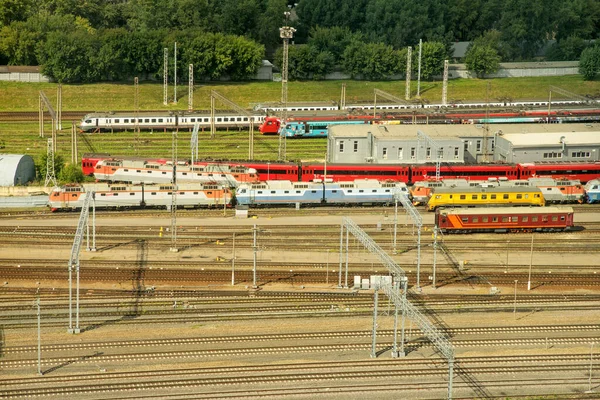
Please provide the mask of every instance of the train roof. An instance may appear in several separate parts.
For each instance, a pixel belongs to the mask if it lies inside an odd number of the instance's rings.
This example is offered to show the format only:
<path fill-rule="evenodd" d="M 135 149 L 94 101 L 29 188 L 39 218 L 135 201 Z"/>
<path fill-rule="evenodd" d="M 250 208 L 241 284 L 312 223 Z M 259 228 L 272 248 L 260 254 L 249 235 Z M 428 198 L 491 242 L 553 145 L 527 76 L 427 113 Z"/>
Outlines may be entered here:
<path fill-rule="evenodd" d="M 169 111 L 139 111 L 136 115 L 135 111 L 96 112 L 87 114 L 82 119 L 93 118 L 123 118 L 128 117 L 132 118 L 137 117 L 172 117 L 176 116 L 183 117 L 210 117 L 211 115 L 210 110 L 201 110 L 192 112 L 182 111 L 177 112 Z M 215 110 L 215 115 L 220 116 L 242 116 L 239 112 L 219 110 Z M 261 113 L 249 112 L 255 116 L 263 115 Z"/>
<path fill-rule="evenodd" d="M 433 188 L 433 192 L 437 194 L 450 194 L 473 193 L 530 193 L 534 192 L 537 193 L 541 193 L 540 189 L 536 187 L 523 186 L 521 187 L 505 187 L 461 187 L 451 188 L 447 187 Z"/>
<path fill-rule="evenodd" d="M 547 206 L 543 207 L 488 207 L 466 208 L 452 208 L 438 209 L 439 215 L 479 215 L 483 214 L 487 215 L 494 214 L 511 214 L 509 215 L 518 214 L 535 214 L 558 213 L 573 213 L 573 208 L 565 206 Z"/>
<path fill-rule="evenodd" d="M 547 145 L 560 146 L 564 140 L 565 144 L 590 145 L 600 144 L 599 129 L 597 126 L 593 131 L 584 124 L 584 129 L 574 130 L 566 128 L 561 124 L 564 129 L 553 132 L 540 132 L 540 130 L 533 130 L 529 132 L 507 133 L 503 133 L 502 137 L 506 140 L 512 143 L 513 146 L 517 146 L 528 147 L 526 146 L 537 147 Z"/>

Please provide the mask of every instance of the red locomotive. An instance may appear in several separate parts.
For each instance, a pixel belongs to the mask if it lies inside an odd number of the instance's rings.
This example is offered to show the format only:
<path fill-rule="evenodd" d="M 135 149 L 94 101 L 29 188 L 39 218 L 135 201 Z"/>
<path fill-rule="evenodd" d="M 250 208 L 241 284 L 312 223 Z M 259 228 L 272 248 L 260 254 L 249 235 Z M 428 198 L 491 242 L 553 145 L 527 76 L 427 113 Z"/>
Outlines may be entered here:
<path fill-rule="evenodd" d="M 500 233 L 513 232 L 549 232 L 566 231 L 572 229 L 574 225 L 572 207 L 563 207 L 547 206 L 549 207 L 529 208 L 497 207 L 493 208 L 447 209 L 437 209 L 435 217 L 435 223 L 443 233 L 457 233 L 490 232 Z"/>

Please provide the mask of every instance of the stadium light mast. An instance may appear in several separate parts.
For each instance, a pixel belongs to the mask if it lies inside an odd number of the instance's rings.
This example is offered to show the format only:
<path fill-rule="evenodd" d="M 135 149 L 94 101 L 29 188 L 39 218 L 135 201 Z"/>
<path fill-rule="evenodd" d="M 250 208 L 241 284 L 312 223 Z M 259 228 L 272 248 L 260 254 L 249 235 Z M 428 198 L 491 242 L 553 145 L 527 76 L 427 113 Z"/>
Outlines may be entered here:
<path fill-rule="evenodd" d="M 283 40 L 283 51 L 282 72 L 281 76 L 282 80 L 282 88 L 281 101 L 282 105 L 281 130 L 285 127 L 287 116 L 287 107 L 288 89 L 287 85 L 288 81 L 288 62 L 289 40 L 293 38 L 293 35 L 296 29 L 287 25 L 291 14 L 290 10 L 284 13 L 286 25 L 280 28 L 280 36 Z M 285 137 L 280 131 L 279 136 L 279 152 L 278 157 L 281 161 L 286 159 L 285 151 Z"/>

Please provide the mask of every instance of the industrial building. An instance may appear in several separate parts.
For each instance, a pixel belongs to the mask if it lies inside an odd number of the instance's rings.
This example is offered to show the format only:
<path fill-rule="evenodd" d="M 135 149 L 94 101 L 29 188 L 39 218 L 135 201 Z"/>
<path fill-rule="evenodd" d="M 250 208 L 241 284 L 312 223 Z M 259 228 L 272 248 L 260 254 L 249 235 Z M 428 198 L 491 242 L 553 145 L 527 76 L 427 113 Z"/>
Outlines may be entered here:
<path fill-rule="evenodd" d="M 431 162 L 439 158 L 442 163 L 461 163 L 502 162 L 508 163 L 554 161 L 564 161 L 591 162 L 599 160 L 600 144 L 600 126 L 596 124 L 499 124 L 477 125 L 473 124 L 455 125 L 397 125 L 335 125 L 328 128 L 328 162 L 335 163 L 412 164 Z M 419 136 L 431 138 L 441 148 L 437 151 L 427 140 L 419 139 Z"/>
<path fill-rule="evenodd" d="M 4 187 L 20 185 L 24 185 L 35 179 L 35 167 L 34 162 L 31 156 L 26 155 L 4 154 L 0 154 L 0 187 Z"/>
<path fill-rule="evenodd" d="M 600 161 L 600 137 L 598 131 L 578 132 L 564 131 L 566 132 L 526 133 L 501 134 L 496 136 L 496 145 L 494 151 L 494 161 L 510 163 L 520 163 L 545 161 L 554 162 L 558 161 L 565 162 L 595 162 Z"/>
<path fill-rule="evenodd" d="M 424 138 L 419 138 L 417 134 L 417 128 L 412 124 L 408 130 L 409 125 L 401 125 L 359 124 L 357 125 L 341 125 L 331 126 L 328 130 L 328 162 L 339 163 L 407 164 L 424 163 L 438 158 L 445 163 L 464 163 L 464 148 L 462 140 L 457 137 L 436 135 L 433 131 L 430 135 L 440 146 L 436 153 Z"/>

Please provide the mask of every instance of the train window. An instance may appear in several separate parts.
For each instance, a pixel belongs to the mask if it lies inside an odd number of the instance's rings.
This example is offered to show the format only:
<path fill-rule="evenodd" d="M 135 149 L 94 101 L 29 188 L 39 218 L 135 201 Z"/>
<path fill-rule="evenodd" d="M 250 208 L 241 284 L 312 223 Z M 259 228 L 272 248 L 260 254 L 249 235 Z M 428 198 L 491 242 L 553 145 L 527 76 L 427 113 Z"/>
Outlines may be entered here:
<path fill-rule="evenodd" d="M 522 199 L 523 197 L 523 195 L 519 193 L 519 194 L 516 195 L 517 200 L 518 199 Z"/>
<path fill-rule="evenodd" d="M 124 172 L 128 172 L 130 170 L 128 169 L 124 169 Z"/>
<path fill-rule="evenodd" d="M 156 123 L 156 119 L 154 117 L 152 120 L 152 123 Z"/>
<path fill-rule="evenodd" d="M 460 199 L 463 200 L 465 200 L 466 199 L 466 195 L 460 195 Z"/>
<path fill-rule="evenodd" d="M 482 200 L 486 200 L 487 198 L 487 194 L 482 194 L 481 197 Z"/>
<path fill-rule="evenodd" d="M 222 122 L 222 118 L 218 117 L 220 118 L 217 118 L 217 122 Z"/>
<path fill-rule="evenodd" d="M 509 194 L 503 194 L 503 199 L 507 200 L 508 198 L 509 200 Z"/>
<path fill-rule="evenodd" d="M 502 222 L 507 222 L 509 221 L 509 217 L 507 216 L 502 216 Z"/>
<path fill-rule="evenodd" d="M 332 190 L 332 193 L 337 193 L 337 190 Z"/>
<path fill-rule="evenodd" d="M 223 119 L 226 123 L 227 121 L 228 123 L 229 119 L 228 117 L 224 117 Z"/>
<path fill-rule="evenodd" d="M 565 221 L 565 216 L 560 216 L 560 220 L 563 221 Z"/>
<path fill-rule="evenodd" d="M 262 194 L 262 191 L 258 191 L 258 194 Z"/>
<path fill-rule="evenodd" d="M 100 196 L 103 197 L 107 195 L 105 193 L 101 193 Z"/>
<path fill-rule="evenodd" d="M 240 122 L 242 121 L 242 118 L 241 117 L 237 117 L 237 119 L 236 120 Z"/>
<path fill-rule="evenodd" d="M 194 122 L 197 120 L 194 118 L 190 118 L 190 122 Z"/>
<path fill-rule="evenodd" d="M 353 144 L 354 148 L 353 149 L 355 153 L 358 152 L 358 141 L 354 141 Z M 385 147 L 384 149 L 384 154 L 385 152 Z"/>
<path fill-rule="evenodd" d="M 473 223 L 475 223 L 479 222 L 479 218 L 477 217 L 473 217 L 472 220 Z"/>
<path fill-rule="evenodd" d="M 115 118 L 114 123 L 119 123 L 120 121 L 120 119 L 116 119 Z"/>
<path fill-rule="evenodd" d="M 130 196 L 134 196 L 136 194 L 132 192 L 131 194 L 130 192 Z"/>
<path fill-rule="evenodd" d="M 483 217 L 482 218 L 482 222 L 487 223 L 489 219 L 487 218 L 489 217 L 485 216 Z"/>
<path fill-rule="evenodd" d="M 151 195 L 155 195 L 158 193 L 155 192 L 151 192 Z"/>
<path fill-rule="evenodd" d="M 475 195 L 472 195 L 472 200 L 477 200 L 478 199 L 478 195 L 477 194 L 473 194 Z"/>
<path fill-rule="evenodd" d="M 532 216 L 532 222 L 537 222 L 538 221 L 538 217 L 536 216 Z"/>
<path fill-rule="evenodd" d="M 168 173 L 165 171 L 163 171 L 162 174 L 165 175 Z"/>
<path fill-rule="evenodd" d="M 198 195 L 200 193 L 198 192 L 193 192 L 194 195 Z M 245 192 L 245 190 L 241 191 L 244 192 Z"/>
<path fill-rule="evenodd" d="M 299 194 L 302 192 L 299 190 L 297 190 L 296 193 Z"/>
<path fill-rule="evenodd" d="M 461 221 L 467 223 L 468 221 L 468 217 L 462 217 L 461 219 L 463 220 Z"/>
<path fill-rule="evenodd" d="M 348 193 L 352 193 L 354 191 L 352 190 L 348 190 Z"/>
<path fill-rule="evenodd" d="M 167 192 L 168 195 L 172 195 L 172 192 Z"/>
<path fill-rule="evenodd" d="M 511 218 L 511 222 L 518 222 L 518 216 L 512 216 Z"/>
<path fill-rule="evenodd" d="M 529 198 L 529 194 L 525 194 L 525 199 L 528 199 Z"/>
<path fill-rule="evenodd" d="M 148 118 L 147 117 L 144 121 L 144 122 L 149 123 L 150 119 Z"/>
<path fill-rule="evenodd" d="M 227 176 L 224 174 L 220 174 L 222 175 L 220 176 L 225 178 Z"/>
<path fill-rule="evenodd" d="M 556 216 L 552 216 L 552 221 L 554 222 L 558 221 L 558 217 Z"/>
<path fill-rule="evenodd" d="M 448 196 L 450 197 L 448 198 L 453 199 L 453 195 L 452 194 Z"/>
<path fill-rule="evenodd" d="M 247 122 L 249 120 L 248 117 L 244 117 L 243 120 L 245 122 Z M 268 123 L 271 124 L 271 122 Z"/>
<path fill-rule="evenodd" d="M 534 198 L 539 198 L 540 196 L 540 194 L 534 194 Z"/>
<path fill-rule="evenodd" d="M 542 218 L 542 222 L 548 222 L 548 217 L 547 215 L 543 215 Z"/>
<path fill-rule="evenodd" d="M 342 153 L 344 152 L 344 141 L 339 141 L 339 152 Z"/>
<path fill-rule="evenodd" d="M 317 193 L 317 191 L 316 190 L 312 190 L 311 193 Z"/>
<path fill-rule="evenodd" d="M 210 191 L 205 192 L 208 194 L 206 195 L 209 195 L 214 194 L 212 193 L 214 192 Z"/>
<path fill-rule="evenodd" d="M 523 216 L 522 218 L 522 222 L 528 222 L 528 216 Z"/>
<path fill-rule="evenodd" d="M 179 192 L 180 195 L 185 195 L 185 192 Z"/>
<path fill-rule="evenodd" d="M 208 123 L 209 122 L 209 118 L 204 118 L 204 121 L 202 122 Z"/>
<path fill-rule="evenodd" d="M 271 193 L 274 194 L 277 192 L 273 190 L 272 189 Z"/>
<path fill-rule="evenodd" d="M 441 199 L 441 195 L 437 195 L 434 197 L 438 200 Z"/>
<path fill-rule="evenodd" d="M 287 190 L 285 190 L 284 193 L 287 194 L 290 192 Z"/>
<path fill-rule="evenodd" d="M 498 217 L 492 217 L 492 222 L 498 222 Z"/>
<path fill-rule="evenodd" d="M 187 172 L 183 172 L 182 175 L 187 176 Z"/>
<path fill-rule="evenodd" d="M 490 197 L 493 201 L 494 200 L 496 199 L 496 194 L 491 194 Z"/>
<path fill-rule="evenodd" d="M 365 191 L 361 189 L 360 191 L 359 189 L 359 193 L 363 193 Z"/>

